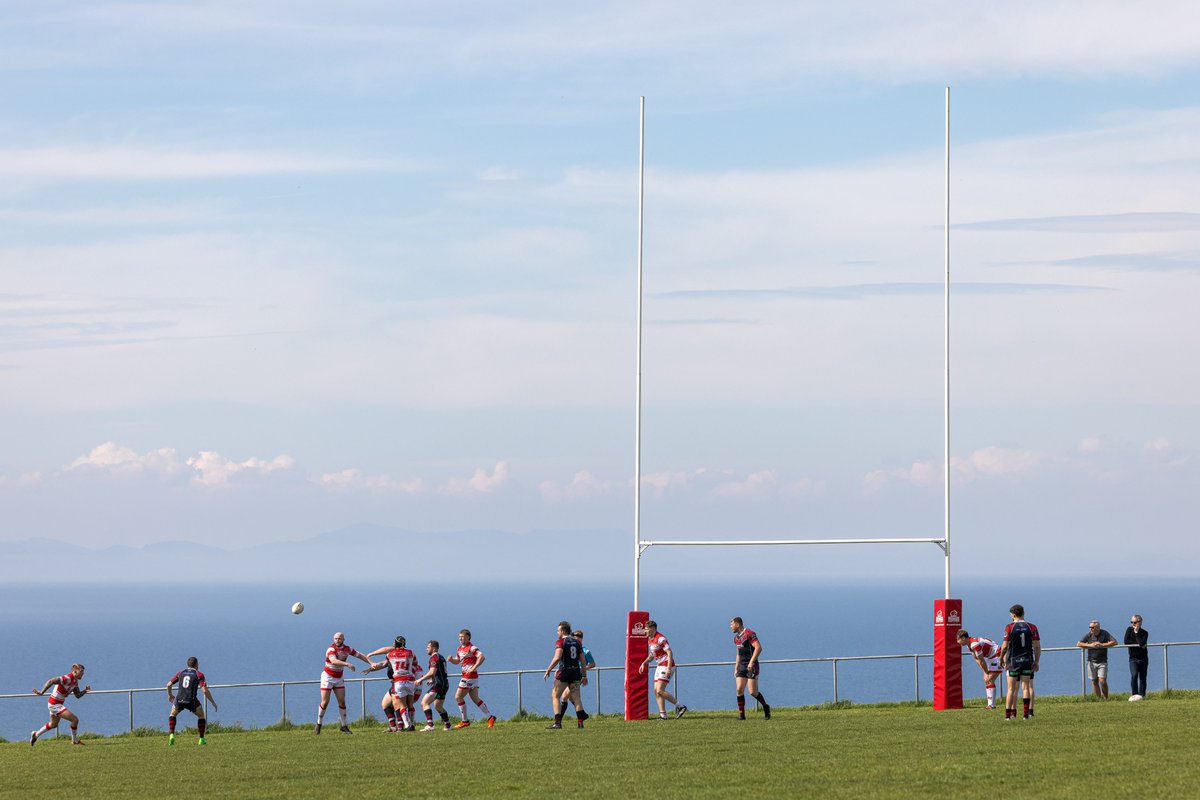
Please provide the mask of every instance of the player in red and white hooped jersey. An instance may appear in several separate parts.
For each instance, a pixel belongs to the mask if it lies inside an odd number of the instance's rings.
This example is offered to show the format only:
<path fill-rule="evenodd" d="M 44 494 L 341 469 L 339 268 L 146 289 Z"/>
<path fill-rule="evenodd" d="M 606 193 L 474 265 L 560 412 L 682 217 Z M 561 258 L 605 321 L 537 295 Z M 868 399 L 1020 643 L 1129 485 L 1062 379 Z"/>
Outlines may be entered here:
<path fill-rule="evenodd" d="M 480 697 L 478 689 L 478 670 L 485 658 L 483 652 L 471 643 L 471 632 L 465 628 L 460 631 L 458 636 L 460 644 L 455 654 L 446 659 L 451 663 L 461 664 L 461 676 L 455 697 L 462 719 L 454 728 L 464 728 L 470 726 L 465 699 L 469 696 L 486 717 L 488 727 L 493 728 L 496 718 L 489 710 L 486 704 Z"/>
<path fill-rule="evenodd" d="M 373 663 L 363 672 L 368 673 L 380 668 L 390 667 L 392 674 L 392 683 L 390 691 L 393 707 L 393 717 L 398 714 L 400 723 L 398 730 L 406 732 L 416 730 L 412 715 L 414 698 L 416 694 L 415 681 L 419 668 L 415 654 L 406 647 L 406 637 L 396 636 L 393 646 L 379 648 L 367 654 L 368 658 L 386 653 L 386 663 Z"/>
<path fill-rule="evenodd" d="M 343 673 L 346 668 L 354 671 L 355 667 L 346 660 L 352 657 L 357 657 L 367 664 L 371 664 L 370 660 L 365 656 L 346 644 L 344 633 L 335 632 L 333 642 L 326 650 L 323 671 L 321 676 L 320 693 L 321 698 L 318 711 L 315 733 L 320 734 L 326 709 L 328 705 L 331 691 L 336 697 L 339 705 L 340 731 L 347 734 L 351 733 L 348 724 Z"/>
<path fill-rule="evenodd" d="M 654 691 L 659 710 L 659 718 L 663 720 L 667 719 L 665 703 L 670 702 L 675 708 L 675 719 L 682 717 L 688 710 L 686 705 L 679 704 L 678 699 L 667 690 L 675 667 L 673 653 L 666 637 L 658 632 L 657 622 L 651 620 L 647 624 L 649 634 L 648 643 L 649 656 L 640 666 L 640 672 L 644 673 L 648 664 L 654 663 L 656 667 L 654 678 Z"/>
<path fill-rule="evenodd" d="M 1002 674 L 1002 668 L 1000 660 L 1001 646 L 992 640 L 985 637 L 971 637 L 966 630 L 960 630 L 957 636 L 958 643 L 968 649 L 983 673 L 985 684 L 985 691 L 988 709 L 995 709 L 996 681 Z"/>
<path fill-rule="evenodd" d="M 67 719 L 70 724 L 73 745 L 83 745 L 78 736 L 78 717 L 66 707 L 65 702 L 68 696 L 73 695 L 77 698 L 81 698 L 91 690 L 90 684 L 80 688 L 79 683 L 83 676 L 85 669 L 82 664 L 74 663 L 70 673 L 48 679 L 42 688 L 32 690 L 35 695 L 42 696 L 49 690 L 48 705 L 49 721 L 41 728 L 30 733 L 30 745 L 33 746 L 41 735 L 58 727 L 60 719 Z"/>

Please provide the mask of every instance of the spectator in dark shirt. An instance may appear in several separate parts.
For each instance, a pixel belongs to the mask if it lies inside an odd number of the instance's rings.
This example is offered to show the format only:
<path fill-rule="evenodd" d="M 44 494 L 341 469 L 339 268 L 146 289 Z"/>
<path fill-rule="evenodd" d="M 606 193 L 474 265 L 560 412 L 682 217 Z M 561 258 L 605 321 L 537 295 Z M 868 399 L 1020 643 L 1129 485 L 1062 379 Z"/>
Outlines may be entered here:
<path fill-rule="evenodd" d="M 1094 692 L 1097 698 L 1105 701 L 1108 697 L 1108 686 L 1107 682 L 1108 664 L 1108 656 L 1107 649 L 1117 645 L 1115 638 L 1108 632 L 1101 628 L 1098 620 L 1092 620 L 1087 633 L 1078 641 L 1077 646 L 1087 650 L 1087 664 L 1088 672 L 1093 684 Z"/>
<path fill-rule="evenodd" d="M 1131 623 L 1124 636 L 1124 644 L 1129 646 L 1128 653 L 1131 678 L 1131 700 L 1141 699 L 1145 696 L 1147 688 L 1148 654 L 1148 633 L 1142 626 L 1142 615 L 1134 614 L 1131 618 Z"/>

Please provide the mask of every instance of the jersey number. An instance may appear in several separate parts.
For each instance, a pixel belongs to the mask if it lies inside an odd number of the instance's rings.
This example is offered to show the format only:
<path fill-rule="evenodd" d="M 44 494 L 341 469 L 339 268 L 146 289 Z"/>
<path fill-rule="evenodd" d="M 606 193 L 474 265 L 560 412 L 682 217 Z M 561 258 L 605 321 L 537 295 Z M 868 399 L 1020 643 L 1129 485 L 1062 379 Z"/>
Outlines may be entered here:
<path fill-rule="evenodd" d="M 191 676 L 184 676 L 181 681 L 181 686 L 186 689 L 190 686 L 191 680 Z"/>

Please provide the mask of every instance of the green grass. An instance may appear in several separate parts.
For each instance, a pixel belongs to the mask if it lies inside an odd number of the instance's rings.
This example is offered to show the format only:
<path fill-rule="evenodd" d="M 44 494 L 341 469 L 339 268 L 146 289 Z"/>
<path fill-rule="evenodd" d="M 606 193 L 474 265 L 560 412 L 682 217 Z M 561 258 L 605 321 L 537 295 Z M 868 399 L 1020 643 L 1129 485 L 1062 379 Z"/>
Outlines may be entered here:
<path fill-rule="evenodd" d="M 317 738 L 308 726 L 270 730 L 214 729 L 205 748 L 197 747 L 194 728 L 181 733 L 175 746 L 168 748 L 164 732 L 89 738 L 85 747 L 72 747 L 66 738 L 0 744 L 0 798 L 45 797 L 64 792 L 73 797 L 137 798 L 182 796 L 287 798 L 370 797 L 630 796 L 648 794 L 672 797 L 784 796 L 873 797 L 956 797 L 971 794 L 1093 798 L 1107 796 L 1184 797 L 1195 796 L 1194 721 L 1200 714 L 1200 692 L 1174 692 L 1132 705 L 1119 697 L 1105 704 L 1076 698 L 1039 699 L 1036 720 L 1004 722 L 1002 710 L 986 711 L 977 705 L 961 711 L 935 712 L 923 703 L 778 709 L 770 723 L 755 715 L 742 724 L 729 712 L 690 712 L 682 721 L 627 723 L 616 717 L 593 718 L 585 730 L 547 731 L 544 721 L 520 720 L 450 732 L 388 734 L 379 727 L 359 727 L 353 737 L 338 733 L 336 722 Z"/>

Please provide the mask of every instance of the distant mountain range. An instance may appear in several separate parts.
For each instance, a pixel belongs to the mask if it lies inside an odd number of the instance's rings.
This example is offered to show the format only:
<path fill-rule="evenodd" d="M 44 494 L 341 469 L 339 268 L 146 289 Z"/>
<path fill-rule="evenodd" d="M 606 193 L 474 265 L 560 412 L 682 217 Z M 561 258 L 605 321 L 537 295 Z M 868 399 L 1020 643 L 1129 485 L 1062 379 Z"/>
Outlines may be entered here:
<path fill-rule="evenodd" d="M 53 560 L 53 579 L 90 583 L 225 582 L 275 583 L 300 579 L 327 580 L 337 574 L 356 580 L 392 580 L 398 573 L 419 581 L 423 570 L 452 571 L 461 578 L 519 582 L 572 569 L 583 580 L 611 580 L 629 576 L 629 533 L 617 530 L 507 532 L 480 530 L 432 533 L 360 523 L 299 541 L 281 541 L 235 550 L 184 541 L 156 543 L 140 547 L 118 546 L 93 549 L 42 537 L 0 544 L 0 581 L 32 582 L 45 580 L 49 563 Z"/>

